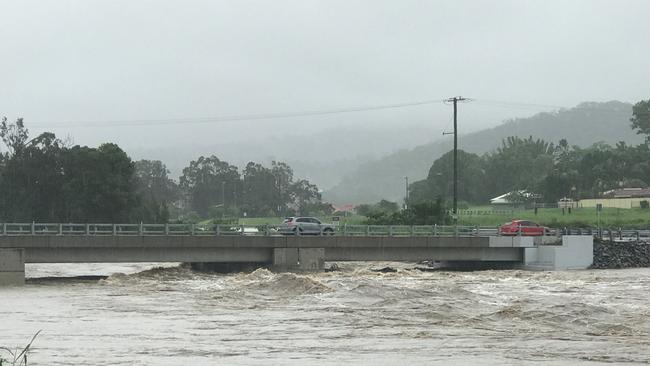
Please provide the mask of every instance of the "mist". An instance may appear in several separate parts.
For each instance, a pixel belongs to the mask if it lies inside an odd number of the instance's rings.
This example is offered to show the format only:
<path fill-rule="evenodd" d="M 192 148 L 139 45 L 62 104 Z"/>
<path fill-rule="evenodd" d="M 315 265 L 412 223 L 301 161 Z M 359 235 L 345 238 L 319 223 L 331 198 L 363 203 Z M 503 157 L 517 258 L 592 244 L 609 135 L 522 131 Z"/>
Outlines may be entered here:
<path fill-rule="evenodd" d="M 441 138 L 451 127 L 451 108 L 441 100 L 458 94 L 475 100 L 460 106 L 459 132 L 466 133 L 498 125 L 505 119 L 529 116 L 536 112 L 574 106 L 582 101 L 618 100 L 633 103 L 647 96 L 650 75 L 647 71 L 650 55 L 647 45 L 649 3 L 645 1 L 490 1 L 409 1 L 405 2 L 377 1 L 195 1 L 70 1 L 50 2 L 23 1 L 0 3 L 2 20 L 0 72 L 0 113 L 11 120 L 22 116 L 33 134 L 50 131 L 84 146 L 114 141 L 135 158 L 162 159 L 176 175 L 188 161 L 202 155 L 214 154 L 239 164 L 246 161 L 284 160 L 333 163 L 347 161 L 351 170 L 358 161 L 371 159 Z M 424 100 L 440 100 L 436 103 L 401 108 L 268 119 L 223 121 L 224 119 L 259 114 L 322 111 L 415 102 Z M 336 176 L 325 183 L 328 172 L 313 180 L 332 186 Z"/>

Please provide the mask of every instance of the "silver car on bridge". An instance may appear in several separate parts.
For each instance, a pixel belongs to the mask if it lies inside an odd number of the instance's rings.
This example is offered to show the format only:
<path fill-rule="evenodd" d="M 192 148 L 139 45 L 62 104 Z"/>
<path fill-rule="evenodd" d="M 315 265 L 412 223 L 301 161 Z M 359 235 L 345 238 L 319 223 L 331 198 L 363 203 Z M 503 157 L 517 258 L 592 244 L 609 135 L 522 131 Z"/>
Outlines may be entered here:
<path fill-rule="evenodd" d="M 321 221 L 313 217 L 286 217 L 282 224 L 277 227 L 278 232 L 284 235 L 334 235 L 335 227 L 331 224 L 322 223 Z"/>

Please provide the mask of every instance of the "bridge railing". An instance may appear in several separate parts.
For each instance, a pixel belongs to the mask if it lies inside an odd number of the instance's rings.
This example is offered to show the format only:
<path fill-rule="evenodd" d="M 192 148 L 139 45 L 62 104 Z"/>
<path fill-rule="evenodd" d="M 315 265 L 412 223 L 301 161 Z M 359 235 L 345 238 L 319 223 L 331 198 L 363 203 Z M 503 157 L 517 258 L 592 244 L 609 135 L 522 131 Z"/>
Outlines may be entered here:
<path fill-rule="evenodd" d="M 281 226 L 272 225 L 176 224 L 120 224 L 98 223 L 0 223 L 0 235 L 8 236 L 79 235 L 110 236 L 213 236 L 265 236 L 294 235 L 291 231 L 287 232 Z M 429 225 L 345 225 L 330 226 L 323 226 L 320 232 L 316 231 L 297 232 L 295 235 L 303 235 L 314 234 L 318 235 L 387 237 L 420 237 L 425 236 L 442 237 L 465 236 L 497 236 L 502 234 L 498 226 L 486 227 L 477 226 Z M 544 230 L 544 235 L 589 235 L 620 238 L 627 237 L 650 237 L 650 230 L 645 230 L 581 229 L 561 229 Z M 527 235 L 524 228 L 518 232 L 510 235 Z"/>

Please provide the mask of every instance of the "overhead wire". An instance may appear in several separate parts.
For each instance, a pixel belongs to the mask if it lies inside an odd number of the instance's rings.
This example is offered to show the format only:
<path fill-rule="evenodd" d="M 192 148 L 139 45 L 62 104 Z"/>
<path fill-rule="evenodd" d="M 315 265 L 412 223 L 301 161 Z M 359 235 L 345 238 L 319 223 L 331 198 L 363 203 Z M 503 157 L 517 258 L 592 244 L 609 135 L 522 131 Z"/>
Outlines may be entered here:
<path fill-rule="evenodd" d="M 30 123 L 31 127 L 40 128 L 65 127 L 122 127 L 168 125 L 201 124 L 280 119 L 353 113 L 395 109 L 438 104 L 447 104 L 448 98 L 438 98 L 410 102 L 365 106 L 347 107 L 341 108 L 278 113 L 267 113 L 202 117 L 185 117 L 154 119 L 139 119 L 93 120 L 59 121 L 37 121 Z M 567 107 L 558 105 L 509 101 L 474 98 L 466 98 L 467 101 L 471 101 L 470 105 L 488 106 L 524 109 L 539 111 L 546 110 L 558 110 L 567 109 Z M 572 107 L 576 109 L 581 107 Z"/>
<path fill-rule="evenodd" d="M 198 124 L 230 122 L 293 118 L 301 117 L 327 115 L 393 109 L 436 104 L 440 104 L 443 98 L 409 102 L 370 106 L 352 107 L 334 109 L 306 111 L 282 113 L 269 113 L 242 115 L 220 116 L 213 117 L 191 118 L 148 119 L 128 120 L 81 121 L 66 121 L 36 122 L 31 126 L 36 127 L 76 127 L 129 126 L 169 125 L 178 124 Z"/>

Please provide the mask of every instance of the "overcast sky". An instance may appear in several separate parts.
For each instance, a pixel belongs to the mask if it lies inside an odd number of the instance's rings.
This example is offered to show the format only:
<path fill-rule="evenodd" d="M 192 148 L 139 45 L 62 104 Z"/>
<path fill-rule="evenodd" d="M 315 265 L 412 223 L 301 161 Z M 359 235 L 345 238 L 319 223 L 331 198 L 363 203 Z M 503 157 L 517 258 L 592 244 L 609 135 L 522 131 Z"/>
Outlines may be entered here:
<path fill-rule="evenodd" d="M 119 1 L 1 1 L 0 6 L 0 113 L 11 120 L 21 116 L 34 133 L 49 129 L 61 136 L 71 135 L 76 143 L 92 145 L 111 140 L 127 148 L 169 146 L 173 144 L 208 144 L 220 139 L 235 141 L 257 131 L 273 134 L 331 128 L 373 128 L 430 125 L 443 130 L 449 126 L 451 109 L 441 103 L 401 109 L 274 120 L 130 127 L 128 121 L 213 117 L 322 110 L 421 101 L 461 95 L 477 99 L 462 106 L 462 130 L 469 131 L 498 124 L 502 119 L 530 114 L 546 108 L 514 104 L 498 104 L 491 101 L 572 106 L 582 101 L 620 100 L 630 102 L 650 98 L 650 1 L 521 1 L 310 1 L 306 0 L 284 1 Z M 84 121 L 87 128 L 62 126 L 67 121 Z M 92 122 L 127 121 L 118 126 Z"/>

